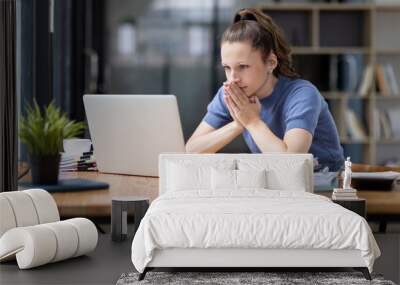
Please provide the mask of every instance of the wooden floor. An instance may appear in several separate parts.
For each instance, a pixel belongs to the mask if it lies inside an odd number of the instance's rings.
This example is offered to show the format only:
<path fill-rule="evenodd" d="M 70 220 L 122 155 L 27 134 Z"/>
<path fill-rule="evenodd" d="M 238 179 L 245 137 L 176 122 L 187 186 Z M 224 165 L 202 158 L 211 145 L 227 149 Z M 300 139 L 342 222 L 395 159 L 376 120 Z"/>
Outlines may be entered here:
<path fill-rule="evenodd" d="M 115 284 L 122 273 L 134 271 L 130 256 L 131 241 L 132 237 L 125 241 L 120 243 L 111 242 L 109 234 L 99 234 L 99 243 L 95 251 L 86 256 L 84 256 L 28 270 L 19 270 L 17 266 L 16 262 L 11 262 L 0 264 L 0 285 L 34 284 Z M 394 229 L 398 233 L 375 234 L 375 237 L 382 252 L 382 256 L 376 262 L 374 268 L 374 272 L 383 274 L 385 278 L 399 284 L 400 280 L 400 223 L 394 227 L 388 227 L 389 232 Z M 109 231 L 107 225 L 102 227 Z"/>
<path fill-rule="evenodd" d="M 26 270 L 19 270 L 16 261 L 0 264 L 0 285 L 15 285 L 30 284 L 34 285 L 53 284 L 115 284 L 122 273 L 134 271 L 130 256 L 131 240 L 119 243 L 112 242 L 109 234 L 99 234 L 99 242 L 97 248 L 87 256 L 83 256 Z"/>

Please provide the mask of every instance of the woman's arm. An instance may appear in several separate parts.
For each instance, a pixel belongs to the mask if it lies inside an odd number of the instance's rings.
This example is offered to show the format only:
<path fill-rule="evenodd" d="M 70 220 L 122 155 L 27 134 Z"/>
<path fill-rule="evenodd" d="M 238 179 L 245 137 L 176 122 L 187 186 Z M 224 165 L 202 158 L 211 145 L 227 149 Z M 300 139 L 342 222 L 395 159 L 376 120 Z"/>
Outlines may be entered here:
<path fill-rule="evenodd" d="M 303 129 L 299 128 L 295 128 L 291 129 L 285 133 L 283 140 L 279 139 L 268 127 L 261 119 L 255 122 L 246 126 L 247 129 L 251 135 L 256 144 L 262 153 L 269 152 L 284 152 L 303 153 L 307 153 L 311 145 L 312 141 L 312 135 L 307 131 Z"/>
<path fill-rule="evenodd" d="M 203 120 L 197 128 L 193 134 L 189 139 L 186 144 L 186 152 L 193 153 L 214 153 L 216 152 L 229 143 L 235 138 L 242 133 L 244 128 L 239 124 L 235 120 L 218 129 L 213 128 Z"/>
<path fill-rule="evenodd" d="M 227 105 L 237 119 L 248 131 L 261 152 L 284 152 L 307 153 L 312 143 L 312 134 L 308 131 L 302 128 L 295 127 L 288 130 L 282 140 L 276 136 L 262 120 L 260 115 L 261 105 L 258 98 L 253 96 L 251 101 L 246 96 L 234 83 L 226 87 L 226 93 L 230 95 L 227 98 Z"/>

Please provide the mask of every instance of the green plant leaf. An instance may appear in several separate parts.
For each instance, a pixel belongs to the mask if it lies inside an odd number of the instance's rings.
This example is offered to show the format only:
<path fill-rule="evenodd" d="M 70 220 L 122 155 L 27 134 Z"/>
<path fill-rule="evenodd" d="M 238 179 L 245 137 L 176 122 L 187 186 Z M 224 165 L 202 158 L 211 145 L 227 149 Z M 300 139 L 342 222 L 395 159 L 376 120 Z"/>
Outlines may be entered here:
<path fill-rule="evenodd" d="M 45 156 L 58 154 L 62 149 L 63 140 L 69 138 L 79 136 L 86 128 L 85 123 L 69 120 L 67 114 L 61 112 L 59 108 L 52 102 L 41 111 L 39 106 L 35 100 L 32 105 L 25 105 L 25 111 L 26 115 L 19 118 L 19 131 L 18 133 L 22 143 L 26 145 L 30 154 Z"/>

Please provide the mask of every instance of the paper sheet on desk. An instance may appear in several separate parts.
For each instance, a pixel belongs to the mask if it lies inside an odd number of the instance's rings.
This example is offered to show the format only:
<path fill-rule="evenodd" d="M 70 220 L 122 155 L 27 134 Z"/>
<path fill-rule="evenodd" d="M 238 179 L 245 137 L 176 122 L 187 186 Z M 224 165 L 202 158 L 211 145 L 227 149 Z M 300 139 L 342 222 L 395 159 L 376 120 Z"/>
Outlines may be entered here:
<path fill-rule="evenodd" d="M 357 179 L 380 179 L 391 180 L 400 179 L 400 172 L 390 171 L 387 171 L 383 172 L 353 172 L 352 174 L 352 178 Z"/>

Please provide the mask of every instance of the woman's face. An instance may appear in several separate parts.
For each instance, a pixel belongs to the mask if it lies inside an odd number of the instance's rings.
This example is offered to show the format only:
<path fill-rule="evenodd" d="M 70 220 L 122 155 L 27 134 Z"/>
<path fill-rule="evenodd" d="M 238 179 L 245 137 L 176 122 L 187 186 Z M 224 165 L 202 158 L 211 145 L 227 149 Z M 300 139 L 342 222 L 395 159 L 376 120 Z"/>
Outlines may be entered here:
<path fill-rule="evenodd" d="M 221 55 L 222 65 L 224 68 L 227 80 L 229 82 L 235 81 L 247 96 L 257 95 L 256 93 L 265 83 L 269 77 L 269 73 L 273 67 L 269 60 L 264 61 L 261 53 L 259 50 L 253 49 L 249 42 L 224 42 L 221 46 Z"/>

